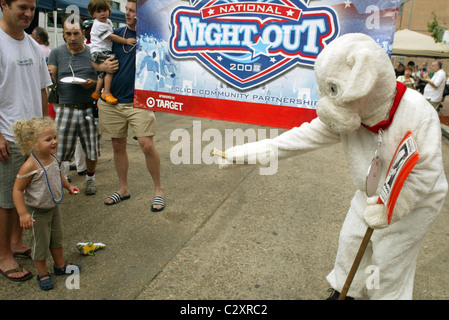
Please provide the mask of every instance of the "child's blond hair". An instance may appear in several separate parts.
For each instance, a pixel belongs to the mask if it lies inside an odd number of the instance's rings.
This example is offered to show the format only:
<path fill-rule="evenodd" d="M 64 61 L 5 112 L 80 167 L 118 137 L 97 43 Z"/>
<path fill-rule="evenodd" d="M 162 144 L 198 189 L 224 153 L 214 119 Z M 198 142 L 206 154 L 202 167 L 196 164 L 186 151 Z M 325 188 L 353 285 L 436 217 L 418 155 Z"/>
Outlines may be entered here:
<path fill-rule="evenodd" d="M 49 117 L 43 117 L 41 118 L 33 118 L 29 120 L 20 120 L 15 122 L 12 127 L 12 130 L 16 138 L 16 142 L 19 144 L 22 154 L 27 155 L 31 154 L 32 146 L 36 145 L 38 139 L 41 133 L 46 129 L 51 128 L 56 130 L 55 123 L 53 119 Z"/>
<path fill-rule="evenodd" d="M 98 10 L 108 10 L 110 15 L 111 13 L 111 12 L 109 0 L 91 0 L 88 5 L 88 11 L 91 16 L 93 16 L 94 15 L 92 14 Z"/>

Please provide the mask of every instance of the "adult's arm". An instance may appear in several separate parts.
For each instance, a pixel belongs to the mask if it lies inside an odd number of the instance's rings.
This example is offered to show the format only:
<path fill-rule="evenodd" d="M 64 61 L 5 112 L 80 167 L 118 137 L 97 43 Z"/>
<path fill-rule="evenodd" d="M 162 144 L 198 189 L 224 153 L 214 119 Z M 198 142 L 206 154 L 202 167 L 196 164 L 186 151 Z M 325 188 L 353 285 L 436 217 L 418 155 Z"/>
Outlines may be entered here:
<path fill-rule="evenodd" d="M 42 104 L 42 108 L 43 116 L 48 116 L 48 99 L 47 90 L 48 89 L 44 88 L 42 89 L 41 90 Z"/>
<path fill-rule="evenodd" d="M 9 157 L 10 151 L 8 142 L 4 136 L 0 133 L 0 161 L 4 163 L 9 160 Z"/>
<path fill-rule="evenodd" d="M 114 73 L 118 70 L 119 66 L 119 64 L 118 60 L 112 57 L 111 57 L 107 59 L 102 63 L 100 64 L 93 62 L 92 61 L 92 66 L 99 72 Z"/>

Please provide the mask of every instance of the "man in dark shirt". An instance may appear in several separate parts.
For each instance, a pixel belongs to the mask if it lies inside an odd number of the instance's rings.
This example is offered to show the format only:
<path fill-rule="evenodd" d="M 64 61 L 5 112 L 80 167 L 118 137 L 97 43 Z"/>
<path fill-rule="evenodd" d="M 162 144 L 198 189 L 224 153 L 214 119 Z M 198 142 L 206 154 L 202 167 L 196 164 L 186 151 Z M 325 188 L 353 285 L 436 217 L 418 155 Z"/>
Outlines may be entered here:
<path fill-rule="evenodd" d="M 102 135 L 107 135 L 111 137 L 114 155 L 114 159 L 120 187 L 104 201 L 106 205 L 113 205 L 119 202 L 130 198 L 130 191 L 127 176 L 129 165 L 128 157 L 126 149 L 129 124 L 132 128 L 145 157 L 146 166 L 153 180 L 155 188 L 155 196 L 151 205 L 151 210 L 155 212 L 163 210 L 165 205 L 163 196 L 160 173 L 160 158 L 154 144 L 153 137 L 156 133 L 154 112 L 152 111 L 133 107 L 135 72 L 136 47 L 114 43 L 112 50 L 115 55 L 116 60 L 110 58 L 100 65 L 93 63 L 94 67 L 99 71 L 104 71 L 114 73 L 111 89 L 112 94 L 117 98 L 118 104 L 112 105 L 101 99 L 98 100 L 99 120 L 99 128 Z M 114 30 L 115 34 L 125 38 L 136 38 L 136 14 L 137 9 L 136 0 L 128 0 L 125 13 L 126 23 L 125 27 Z"/>

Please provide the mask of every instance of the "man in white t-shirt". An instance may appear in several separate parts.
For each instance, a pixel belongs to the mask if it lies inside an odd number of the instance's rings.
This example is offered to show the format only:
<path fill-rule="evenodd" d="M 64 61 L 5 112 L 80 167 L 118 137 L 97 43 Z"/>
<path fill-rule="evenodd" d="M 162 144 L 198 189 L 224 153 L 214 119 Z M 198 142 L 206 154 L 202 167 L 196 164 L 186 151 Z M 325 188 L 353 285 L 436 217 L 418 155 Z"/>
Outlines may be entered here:
<path fill-rule="evenodd" d="M 12 191 L 16 175 L 24 161 L 19 148 L 14 142 L 14 136 L 10 128 L 15 121 L 48 115 L 48 104 L 46 88 L 52 84 L 45 60 L 41 49 L 34 39 L 23 31 L 30 26 L 36 7 L 36 0 L 0 0 L 3 17 L 0 21 L 0 174 L 1 178 L 0 183 L 0 272 L 11 281 L 23 281 L 31 278 L 32 274 L 19 265 L 15 259 L 15 255 L 30 255 L 30 248 L 25 246 L 22 241 L 22 235 L 17 213 L 12 198 Z"/>
<path fill-rule="evenodd" d="M 434 75 L 430 78 L 426 75 L 424 79 L 428 84 L 425 86 L 423 95 L 432 105 L 437 111 L 441 102 L 446 81 L 446 76 L 445 72 L 442 68 L 442 61 L 434 61 L 431 66 L 432 71 L 434 71 Z"/>

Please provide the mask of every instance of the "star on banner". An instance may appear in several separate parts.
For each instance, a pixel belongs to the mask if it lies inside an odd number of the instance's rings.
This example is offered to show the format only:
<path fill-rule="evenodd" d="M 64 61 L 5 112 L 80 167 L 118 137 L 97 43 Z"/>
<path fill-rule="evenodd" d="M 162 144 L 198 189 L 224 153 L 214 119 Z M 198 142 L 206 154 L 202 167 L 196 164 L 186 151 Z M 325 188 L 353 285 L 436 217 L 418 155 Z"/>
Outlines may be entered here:
<path fill-rule="evenodd" d="M 346 0 L 342 2 L 345 4 L 345 8 L 347 8 L 351 6 L 352 2 L 350 0 Z"/>
<path fill-rule="evenodd" d="M 251 48 L 253 51 L 253 57 L 255 57 L 261 54 L 268 56 L 269 55 L 268 50 L 270 46 L 271 48 L 271 44 L 265 44 L 260 36 L 256 43 L 251 46 Z"/>

